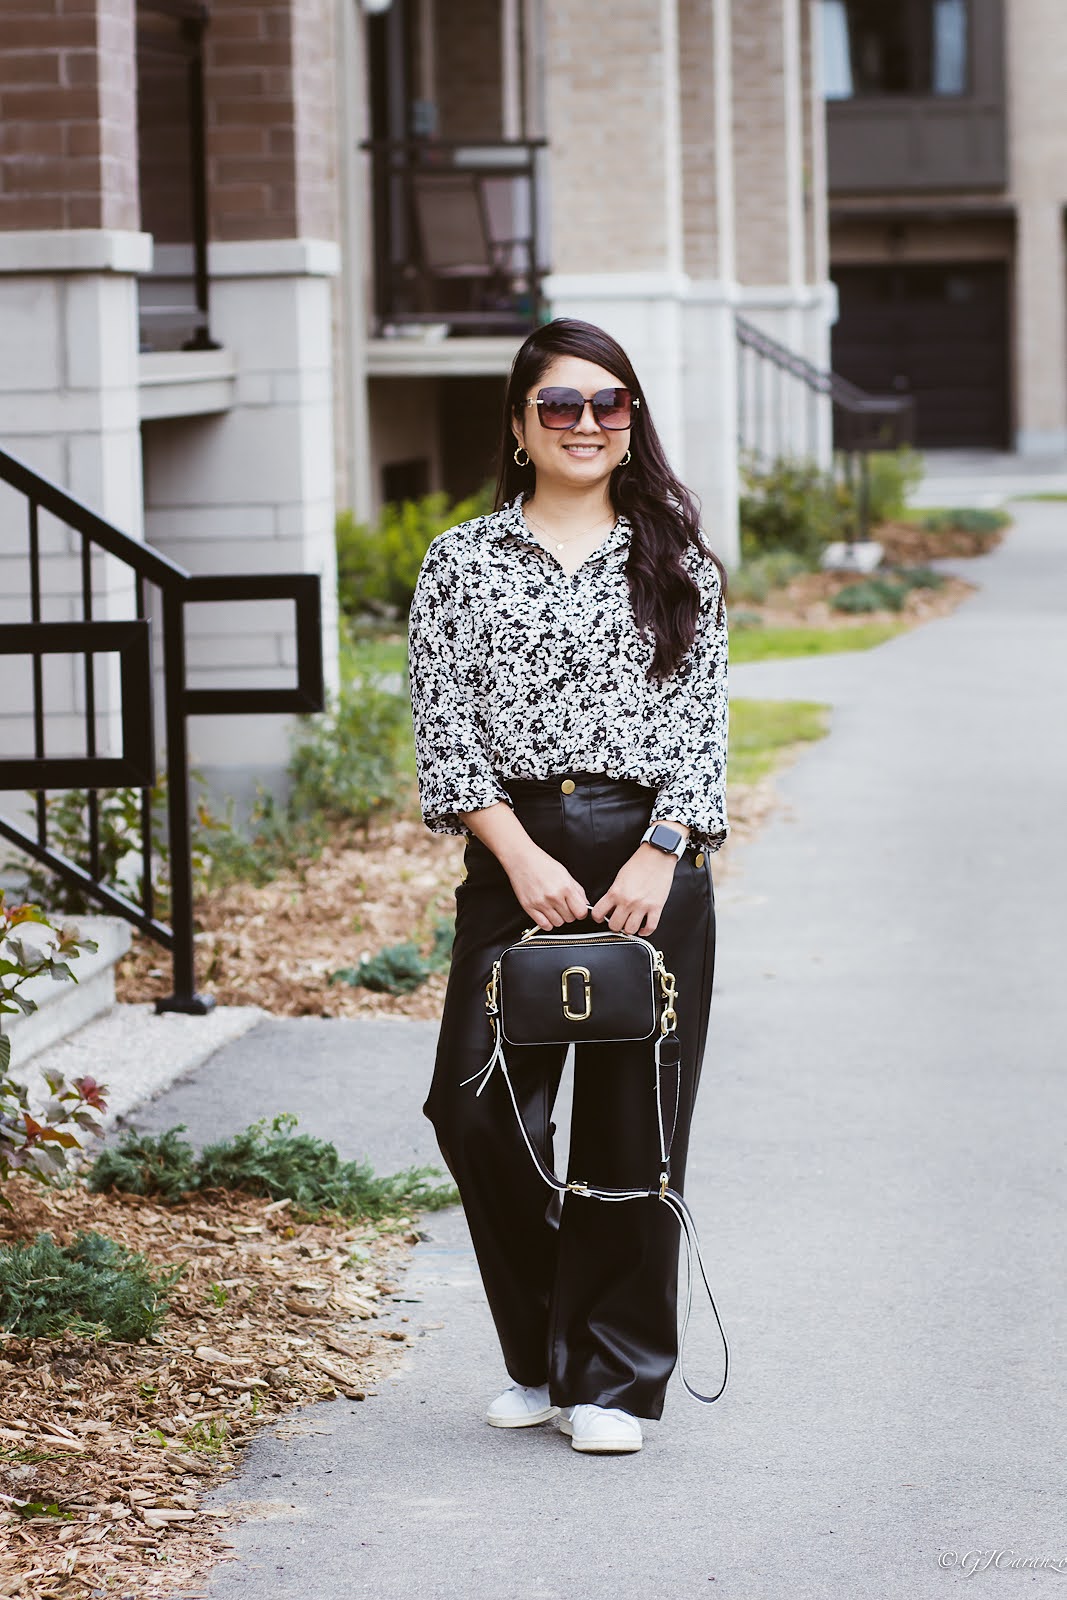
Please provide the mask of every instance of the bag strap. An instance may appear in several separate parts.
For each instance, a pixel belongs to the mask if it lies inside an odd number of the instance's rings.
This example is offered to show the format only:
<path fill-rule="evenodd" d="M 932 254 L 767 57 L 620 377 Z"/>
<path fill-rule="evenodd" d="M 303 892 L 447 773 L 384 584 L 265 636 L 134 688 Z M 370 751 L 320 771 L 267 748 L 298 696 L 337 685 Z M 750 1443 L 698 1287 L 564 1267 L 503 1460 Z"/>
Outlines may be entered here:
<path fill-rule="evenodd" d="M 482 1094 L 497 1066 L 503 1075 L 518 1125 L 536 1170 L 547 1185 L 561 1193 L 571 1193 L 609 1203 L 637 1199 L 655 1199 L 667 1204 L 677 1219 L 686 1249 L 686 1303 L 679 1343 L 679 1369 L 684 1386 L 695 1399 L 709 1405 L 722 1396 L 729 1377 L 729 1348 L 704 1266 L 695 1221 L 684 1197 L 669 1186 L 670 1150 L 677 1122 L 681 1074 L 680 1042 L 671 1025 L 674 1017 L 673 999 L 675 992 L 673 975 L 665 974 L 670 980 L 664 1016 L 669 1029 L 658 1034 L 654 1048 L 657 1121 L 660 1149 L 660 1174 L 657 1188 L 603 1188 L 573 1180 L 564 1183 L 545 1161 L 529 1134 L 507 1065 L 499 1022 L 498 963 L 487 987 L 486 1007 L 494 1032 L 494 1049 L 488 1061 L 479 1071 L 462 1081 L 463 1086 L 481 1077 L 476 1095 Z M 697 1266 L 722 1339 L 724 1354 L 724 1376 L 718 1389 L 711 1395 L 701 1393 L 689 1382 L 684 1366 L 684 1347 L 691 1314 L 694 1283 L 694 1259 Z M 669 1135 L 665 1134 L 662 1076 L 664 1067 L 675 1069 L 675 1104 Z"/>

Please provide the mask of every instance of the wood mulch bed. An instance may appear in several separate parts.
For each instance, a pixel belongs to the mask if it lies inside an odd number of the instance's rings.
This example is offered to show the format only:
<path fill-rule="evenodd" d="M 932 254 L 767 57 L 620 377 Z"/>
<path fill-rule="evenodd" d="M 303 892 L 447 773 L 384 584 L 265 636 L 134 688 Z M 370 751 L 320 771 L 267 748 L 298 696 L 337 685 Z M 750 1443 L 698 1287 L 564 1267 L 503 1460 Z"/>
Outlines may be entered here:
<path fill-rule="evenodd" d="M 763 603 L 736 602 L 736 611 L 758 615 L 766 627 L 805 626 L 841 630 L 881 623 L 892 623 L 909 627 L 947 615 L 976 590 L 976 585 L 953 575 L 943 574 L 943 582 L 938 588 L 911 588 L 906 594 L 900 611 L 880 610 L 867 613 L 847 613 L 833 609 L 830 602 L 840 591 L 864 580 L 849 572 L 802 572 L 783 589 L 772 592 Z M 919 565 L 917 561 L 900 564 Z"/>
<path fill-rule="evenodd" d="M 976 533 L 955 529 L 936 532 L 926 531 L 909 523 L 888 522 L 874 530 L 873 537 L 884 547 L 886 563 L 915 566 L 938 560 L 974 557 L 987 553 L 1002 542 L 1007 529 Z"/>
<path fill-rule="evenodd" d="M 943 584 L 937 589 L 914 588 L 907 593 L 901 612 L 881 611 L 856 615 L 833 610 L 830 602 L 839 591 L 865 579 L 866 575 L 832 571 L 803 573 L 760 603 L 737 600 L 736 610 L 758 615 L 766 626 L 815 626 L 838 629 L 862 627 L 873 622 L 895 622 L 910 626 L 948 614 L 975 591 L 975 585 L 955 575 L 943 574 Z M 978 534 L 957 530 L 932 533 L 906 523 L 888 522 L 874 530 L 871 537 L 883 547 L 883 567 L 898 566 L 919 567 L 942 559 L 971 558 L 988 552 L 1002 541 L 1005 530 Z"/>
<path fill-rule="evenodd" d="M 340 1396 L 355 1404 L 374 1397 L 377 1382 L 397 1367 L 419 1326 L 396 1314 L 389 1297 L 417 1236 L 410 1221 L 363 1225 L 293 1222 L 289 1204 L 233 1194 L 199 1195 L 172 1207 L 131 1196 L 90 1194 L 81 1181 L 65 1191 L 45 1191 L 27 1179 L 13 1178 L 4 1187 L 15 1211 L 0 1213 L 0 1242 L 31 1238 L 46 1229 L 63 1245 L 89 1227 L 144 1254 L 159 1266 L 187 1265 L 169 1294 L 170 1310 L 153 1342 L 0 1338 L 0 1596 L 27 1600 L 75 1600 L 112 1593 L 150 1597 L 178 1595 L 227 1553 L 226 1517 L 201 1508 L 202 1492 L 225 1479 L 250 1435 L 303 1403 Z M 33 1508 L 54 1506 L 62 1515 L 33 1514 Z"/>

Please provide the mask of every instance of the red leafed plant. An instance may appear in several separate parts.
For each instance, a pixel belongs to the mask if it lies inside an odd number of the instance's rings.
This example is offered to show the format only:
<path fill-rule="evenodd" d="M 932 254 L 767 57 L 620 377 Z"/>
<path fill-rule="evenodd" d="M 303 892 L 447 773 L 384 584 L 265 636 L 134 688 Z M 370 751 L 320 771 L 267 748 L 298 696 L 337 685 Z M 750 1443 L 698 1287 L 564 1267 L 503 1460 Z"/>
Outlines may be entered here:
<path fill-rule="evenodd" d="M 98 1134 L 103 1130 L 99 1114 L 106 1109 L 105 1088 L 88 1075 L 68 1082 L 59 1072 L 47 1071 L 42 1074 L 49 1093 L 46 1102 L 31 1112 L 27 1087 L 10 1076 L 11 1037 L 0 1033 L 0 1184 L 14 1171 L 24 1171 L 48 1183 L 67 1171 L 69 1151 L 81 1149 L 79 1134 Z M 26 903 L 8 907 L 0 889 L 0 1014 L 31 1013 L 38 1008 L 33 998 L 19 992 L 24 982 L 47 975 L 56 981 L 78 981 L 68 962 L 97 949 L 96 942 L 82 937 L 76 924 L 65 921 L 57 932 L 39 906 Z M 0 1205 L 11 1207 L 0 1189 Z"/>

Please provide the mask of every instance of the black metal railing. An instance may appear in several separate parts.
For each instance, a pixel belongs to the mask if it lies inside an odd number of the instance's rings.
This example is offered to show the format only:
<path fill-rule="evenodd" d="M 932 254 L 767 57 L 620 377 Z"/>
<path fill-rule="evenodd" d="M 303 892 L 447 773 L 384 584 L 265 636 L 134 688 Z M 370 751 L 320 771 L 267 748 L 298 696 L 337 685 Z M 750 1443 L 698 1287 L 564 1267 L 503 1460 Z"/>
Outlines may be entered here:
<path fill-rule="evenodd" d="M 372 178 L 376 318 L 379 332 L 406 325 L 440 324 L 457 333 L 526 333 L 541 321 L 542 252 L 539 233 L 539 153 L 546 147 L 543 140 L 484 141 L 396 140 L 369 140 L 361 147 L 370 154 Z"/>
<path fill-rule="evenodd" d="M 869 536 L 869 454 L 914 443 L 914 401 L 912 397 L 871 395 L 833 371 L 821 369 L 739 316 L 735 317 L 738 346 L 738 438 L 740 449 L 765 466 L 785 456 L 820 460 L 829 407 L 830 444 L 843 460 L 845 479 L 856 495 L 858 533 L 863 540 Z"/>
<path fill-rule="evenodd" d="M 204 37 L 210 10 L 203 0 L 136 0 L 136 36 L 139 194 L 142 227 L 153 236 L 153 266 L 139 281 L 140 338 L 142 351 L 218 348 L 209 330 L 207 243 L 208 233 L 204 75 Z"/>
<path fill-rule="evenodd" d="M 0 657 L 29 657 L 33 756 L 0 757 L 0 790 L 34 793 L 34 831 L 0 815 L 0 835 L 105 910 L 121 916 L 172 953 L 173 993 L 156 1002 L 156 1011 L 207 1012 L 214 1000 L 195 989 L 192 854 L 187 718 L 195 714 L 321 711 L 324 699 L 320 581 L 314 574 L 249 574 L 198 577 L 120 530 L 19 460 L 0 449 L 0 480 L 25 499 L 28 569 L 28 621 L 0 625 Z M 250 689 L 190 688 L 186 684 L 185 608 L 189 603 L 291 599 L 296 607 L 296 683 L 290 687 Z M 104 882 L 97 790 L 114 785 L 140 789 L 140 904 L 114 882 Z M 48 755 L 44 662 L 49 655 L 79 656 L 85 755 Z M 80 621 L 45 621 L 41 513 L 54 517 L 80 541 Z M 161 624 L 169 924 L 156 915 L 152 803 L 156 779 L 151 658 L 152 610 Z M 49 843 L 48 790 L 86 790 L 86 861 L 75 861 Z M 122 754 L 109 757 L 98 752 L 98 703 L 94 656 L 118 654 Z M 134 618 L 104 621 L 94 619 L 94 557 L 114 558 L 132 577 Z M 0 524 L 0 541 L 9 560 L 18 533 L 6 511 Z M 157 607 L 150 604 L 153 589 L 160 593 Z"/>

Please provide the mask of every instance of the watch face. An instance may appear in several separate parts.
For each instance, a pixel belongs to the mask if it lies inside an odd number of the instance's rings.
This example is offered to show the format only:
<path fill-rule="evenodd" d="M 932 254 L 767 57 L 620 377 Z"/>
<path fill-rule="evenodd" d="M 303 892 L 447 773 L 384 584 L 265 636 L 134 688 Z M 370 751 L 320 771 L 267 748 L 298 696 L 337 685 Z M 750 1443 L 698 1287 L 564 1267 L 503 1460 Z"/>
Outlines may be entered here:
<path fill-rule="evenodd" d="M 682 836 L 679 831 L 661 824 L 657 824 L 650 837 L 650 842 L 673 853 L 676 849 Z"/>

